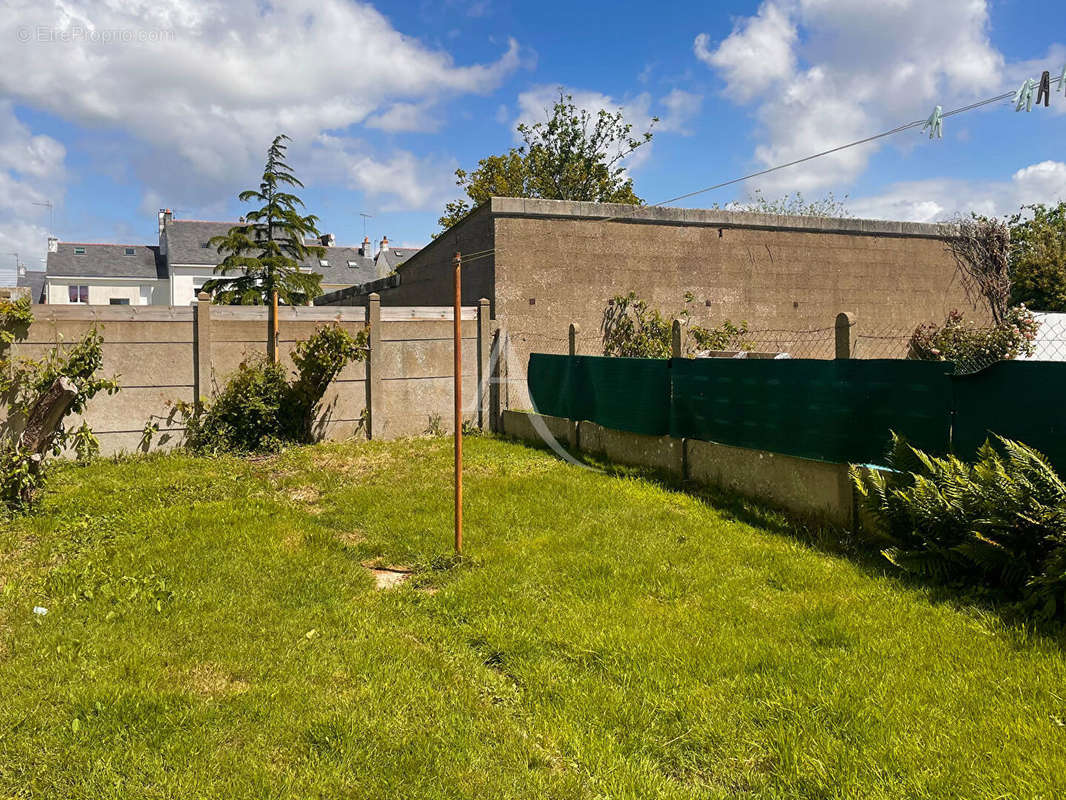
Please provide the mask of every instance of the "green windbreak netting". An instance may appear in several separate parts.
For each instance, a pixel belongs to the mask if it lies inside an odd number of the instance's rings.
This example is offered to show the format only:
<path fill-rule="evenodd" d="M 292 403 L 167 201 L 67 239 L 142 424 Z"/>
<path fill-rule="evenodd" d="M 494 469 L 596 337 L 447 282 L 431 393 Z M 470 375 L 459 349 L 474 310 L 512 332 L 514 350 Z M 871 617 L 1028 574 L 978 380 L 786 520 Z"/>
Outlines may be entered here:
<path fill-rule="evenodd" d="M 971 458 L 991 432 L 1020 441 L 1042 452 L 1060 473 L 1066 471 L 1066 364 L 1054 362 L 1015 362 L 998 363 L 975 374 L 953 377 L 955 415 L 953 433 L 953 446 L 955 453 L 965 460 Z"/>
<path fill-rule="evenodd" d="M 532 353 L 527 368 L 527 383 L 534 410 L 542 414 L 567 418 L 573 418 L 570 405 L 570 388 L 571 358 L 566 356 Z"/>
<path fill-rule="evenodd" d="M 661 359 L 639 359 L 584 356 L 561 356 L 533 353 L 530 357 L 527 373 L 528 386 L 535 410 L 540 413 L 592 421 L 609 428 L 653 435 L 666 435 L 669 431 L 669 362 Z"/>
<path fill-rule="evenodd" d="M 917 446 L 937 454 L 948 451 L 950 387 L 943 363 L 906 361 L 822 360 L 679 359 L 672 362 L 672 435 L 831 461 L 859 463 L 880 463 L 888 444 L 890 429 L 899 432 Z"/>

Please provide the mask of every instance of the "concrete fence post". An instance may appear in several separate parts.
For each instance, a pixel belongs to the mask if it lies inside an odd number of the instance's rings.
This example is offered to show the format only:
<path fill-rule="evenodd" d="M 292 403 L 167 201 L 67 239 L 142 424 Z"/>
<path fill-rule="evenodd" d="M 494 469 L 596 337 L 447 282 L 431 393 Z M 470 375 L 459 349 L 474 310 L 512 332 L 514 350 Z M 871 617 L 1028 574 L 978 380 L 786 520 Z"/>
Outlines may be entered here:
<path fill-rule="evenodd" d="M 501 325 L 493 334 L 490 362 L 491 373 L 489 390 L 490 398 L 490 429 L 495 433 L 503 433 L 502 416 L 508 406 L 506 390 L 507 370 L 506 356 L 507 352 L 506 331 Z"/>
<path fill-rule="evenodd" d="M 671 335 L 671 358 L 682 358 L 684 351 L 684 335 L 683 322 L 679 319 L 675 319 L 672 324 Z"/>
<path fill-rule="evenodd" d="M 477 318 L 477 420 L 478 428 L 483 431 L 490 427 L 489 393 L 489 379 L 491 350 L 490 309 L 490 301 L 486 298 L 482 298 L 478 301 Z"/>
<path fill-rule="evenodd" d="M 212 373 L 211 360 L 211 295 L 206 292 L 200 292 L 197 296 L 197 300 L 194 311 L 193 329 L 194 393 L 194 407 L 197 414 L 202 410 L 201 398 L 207 397 Z"/>
<path fill-rule="evenodd" d="M 572 452 L 576 452 L 579 448 L 579 420 L 571 418 L 568 421 L 567 431 L 568 435 L 568 446 Z M 577 337 L 580 332 L 580 326 L 576 323 L 570 323 L 568 333 L 568 352 L 571 358 L 577 355 Z"/>
<path fill-rule="evenodd" d="M 847 359 L 854 358 L 855 330 L 855 314 L 851 312 L 841 312 L 836 316 L 835 327 L 835 359 Z"/>
<path fill-rule="evenodd" d="M 381 388 L 382 384 L 382 352 L 381 348 L 382 334 L 380 296 L 376 293 L 371 293 L 368 297 L 368 303 L 366 307 L 366 323 L 369 329 L 368 344 L 369 348 L 366 361 L 366 434 L 368 439 L 381 439 L 384 421 L 382 417 L 383 399 Z"/>

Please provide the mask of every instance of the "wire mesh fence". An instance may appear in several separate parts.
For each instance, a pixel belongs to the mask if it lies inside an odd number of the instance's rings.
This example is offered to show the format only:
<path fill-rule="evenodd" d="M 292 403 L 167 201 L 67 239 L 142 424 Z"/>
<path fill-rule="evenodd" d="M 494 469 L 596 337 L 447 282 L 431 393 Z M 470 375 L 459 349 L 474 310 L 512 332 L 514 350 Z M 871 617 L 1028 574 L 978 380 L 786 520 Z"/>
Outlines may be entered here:
<path fill-rule="evenodd" d="M 945 337 L 944 326 L 937 328 L 940 337 L 919 336 L 923 327 L 928 331 L 931 326 L 872 326 L 857 318 L 844 332 L 835 326 L 795 329 L 766 328 L 745 330 L 728 341 L 721 350 L 701 350 L 690 335 L 683 339 L 683 354 L 695 358 L 830 359 L 837 357 L 839 337 L 843 336 L 848 357 L 858 359 L 902 359 L 939 360 L 952 363 L 954 374 L 973 374 L 1003 360 L 1066 362 L 1066 314 L 1037 313 L 1033 315 L 1036 327 L 1012 330 L 1010 324 L 999 328 L 961 325 Z M 570 338 L 564 331 L 511 330 L 511 335 L 515 344 L 526 351 L 565 352 Z M 605 353 L 602 331 L 590 326 L 577 331 L 575 349 L 578 354 L 599 355 Z M 665 344 L 656 354 L 666 358 L 670 345 Z"/>

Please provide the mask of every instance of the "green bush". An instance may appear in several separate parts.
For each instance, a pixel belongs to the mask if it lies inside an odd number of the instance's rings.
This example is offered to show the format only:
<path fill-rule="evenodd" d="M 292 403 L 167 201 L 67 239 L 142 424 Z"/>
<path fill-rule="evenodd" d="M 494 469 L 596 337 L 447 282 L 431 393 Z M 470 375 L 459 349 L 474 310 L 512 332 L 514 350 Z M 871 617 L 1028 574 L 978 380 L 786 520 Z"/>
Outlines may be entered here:
<path fill-rule="evenodd" d="M 307 340 L 296 345 L 292 356 L 297 371 L 291 380 L 282 366 L 259 358 L 242 363 L 211 403 L 204 403 L 200 414 L 187 404 L 179 405 L 178 410 L 184 418 L 187 430 L 186 445 L 193 451 L 203 453 L 242 453 L 275 452 L 287 444 L 309 443 L 315 440 L 315 423 L 319 415 L 320 403 L 329 385 L 349 361 L 359 361 L 365 358 L 367 333 L 365 329 L 355 336 L 334 325 L 321 327 Z"/>
<path fill-rule="evenodd" d="M 941 583 L 977 590 L 995 599 L 1016 603 L 1040 617 L 1064 616 L 1066 585 L 1066 486 L 1040 453 L 1023 444 L 996 436 L 996 443 L 986 442 L 972 465 L 954 457 L 938 458 L 927 455 L 894 435 L 888 464 L 892 472 L 852 469 L 852 477 L 863 503 L 877 519 L 888 546 L 882 551 L 886 558 L 902 570 Z"/>
<path fill-rule="evenodd" d="M 601 329 L 604 355 L 616 357 L 670 358 L 672 353 L 672 320 L 664 317 L 659 310 L 650 308 L 648 303 L 637 296 L 634 291 L 626 295 L 619 295 L 609 300 L 602 317 Z M 751 346 L 744 340 L 748 330 L 745 322 L 737 326 L 727 319 L 717 328 L 707 328 L 693 324 L 687 326 L 690 349 L 706 350 L 748 350 Z M 677 316 L 687 323 L 691 314 L 686 307 Z M 691 303 L 695 298 L 688 293 L 685 303 Z"/>
<path fill-rule="evenodd" d="M 119 390 L 117 379 L 97 376 L 103 361 L 103 338 L 95 327 L 88 330 L 83 337 L 68 348 L 58 344 L 39 360 L 20 358 L 12 360 L 6 358 L 6 347 L 23 336 L 33 319 L 27 303 L 10 304 L 0 308 L 0 334 L 0 345 L 4 346 L 4 352 L 0 352 L 0 392 L 8 406 L 9 416 L 0 435 L 0 505 L 9 510 L 26 509 L 47 478 L 47 455 L 59 456 L 65 448 L 72 448 L 79 462 L 91 461 L 99 452 L 98 441 L 85 421 L 75 430 L 68 430 L 62 421 L 44 446 L 44 453 L 40 456 L 28 450 L 20 440 L 17 431 L 37 402 L 60 377 L 71 380 L 76 393 L 65 416 L 82 413 L 91 399 L 101 391 L 111 395 Z"/>

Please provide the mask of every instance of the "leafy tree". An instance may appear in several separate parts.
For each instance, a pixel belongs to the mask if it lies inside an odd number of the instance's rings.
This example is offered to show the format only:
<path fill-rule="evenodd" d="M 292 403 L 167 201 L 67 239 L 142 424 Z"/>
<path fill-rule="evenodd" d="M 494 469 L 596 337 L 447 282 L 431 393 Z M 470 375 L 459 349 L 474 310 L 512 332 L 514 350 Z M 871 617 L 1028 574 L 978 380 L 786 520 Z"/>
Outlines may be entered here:
<path fill-rule="evenodd" d="M 468 196 L 447 204 L 439 223 L 443 231 L 457 223 L 473 209 L 493 196 L 503 196 L 622 203 L 638 205 L 644 203 L 633 191 L 632 182 L 621 163 L 638 148 L 652 140 L 651 129 L 635 136 L 621 111 L 612 112 L 602 109 L 595 114 L 575 106 L 572 96 L 561 92 L 547 121 L 516 126 L 525 143 L 502 155 L 496 155 L 481 159 L 475 171 L 456 170 L 457 184 Z M 654 117 L 651 126 L 659 121 Z"/>
<path fill-rule="evenodd" d="M 324 248 L 305 244 L 306 237 L 319 235 L 316 225 L 318 218 L 313 215 L 302 215 L 298 209 L 304 203 L 294 194 L 283 190 L 284 186 L 303 187 L 284 160 L 288 135 L 278 135 L 271 144 L 259 189 L 242 191 L 238 196 L 241 202 L 255 201 L 263 205 L 245 214 L 245 223 L 233 226 L 225 235 L 213 237 L 210 242 L 224 258 L 214 272 L 225 277 L 215 278 L 205 283 L 204 290 L 213 293 L 215 303 L 253 305 L 272 303 L 275 299 L 290 305 L 301 305 L 322 294 L 320 274 L 300 272 L 300 263 L 312 256 L 321 257 L 325 252 Z"/>
<path fill-rule="evenodd" d="M 1032 218 L 1023 219 L 1023 213 L 1014 214 L 1008 221 L 1011 236 L 1010 269 L 1012 280 L 1012 303 L 1023 303 L 1037 311 L 1066 312 L 1066 202 L 1050 207 L 1040 204 L 1024 206 L 1021 212 L 1032 211 Z"/>

